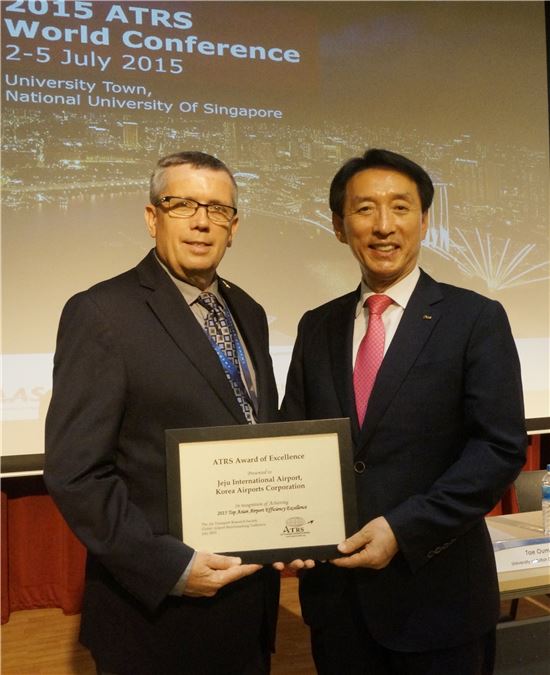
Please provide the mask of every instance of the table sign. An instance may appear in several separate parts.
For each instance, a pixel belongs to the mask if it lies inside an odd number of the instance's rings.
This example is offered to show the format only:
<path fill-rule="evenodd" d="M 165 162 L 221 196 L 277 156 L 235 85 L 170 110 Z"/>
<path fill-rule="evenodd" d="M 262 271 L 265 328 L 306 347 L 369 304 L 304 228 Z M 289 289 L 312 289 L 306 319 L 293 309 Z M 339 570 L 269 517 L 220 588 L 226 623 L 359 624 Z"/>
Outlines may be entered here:
<path fill-rule="evenodd" d="M 339 556 L 336 545 L 357 530 L 355 480 L 349 419 L 339 419 L 166 430 L 167 476 L 170 533 L 195 549 L 239 556 L 245 562 L 266 563 L 311 558 L 321 560 Z"/>
<path fill-rule="evenodd" d="M 541 511 L 534 511 L 487 517 L 486 521 L 493 546 L 498 573 L 535 568 L 547 567 L 550 583 L 550 536 L 544 536 Z"/>

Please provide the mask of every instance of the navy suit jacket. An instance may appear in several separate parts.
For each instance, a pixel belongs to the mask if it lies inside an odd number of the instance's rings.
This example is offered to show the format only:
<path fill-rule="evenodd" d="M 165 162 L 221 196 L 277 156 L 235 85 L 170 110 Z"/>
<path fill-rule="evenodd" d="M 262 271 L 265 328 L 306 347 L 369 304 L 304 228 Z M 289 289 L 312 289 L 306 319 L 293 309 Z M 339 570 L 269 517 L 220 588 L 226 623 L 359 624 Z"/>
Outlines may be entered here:
<path fill-rule="evenodd" d="M 71 298 L 62 312 L 55 357 L 53 393 L 46 424 L 45 480 L 49 490 L 71 528 L 89 550 L 80 640 L 89 647 L 103 669 L 119 673 L 179 673 L 183 662 L 199 672 L 231 672 L 226 663 L 249 659 L 251 650 L 273 638 L 278 598 L 278 576 L 269 568 L 223 588 L 212 598 L 177 598 L 168 595 L 192 558 L 193 549 L 168 534 L 164 429 L 242 424 L 247 423 L 210 342 L 174 283 L 161 268 L 152 252 L 135 268 Z M 248 294 L 222 279 L 218 284 L 247 346 L 256 374 L 260 421 L 274 421 L 277 414 L 277 394 L 268 347 L 268 330 L 265 312 Z"/>
<path fill-rule="evenodd" d="M 378 642 L 398 651 L 424 651 L 463 643 L 493 628 L 499 609 L 495 560 L 483 516 L 492 508 L 523 465 L 526 442 L 519 361 L 506 315 L 501 305 L 476 293 L 434 281 L 423 271 L 380 368 L 361 430 L 356 417 L 352 377 L 352 345 L 354 314 L 359 297 L 358 290 L 306 313 L 300 323 L 283 404 L 284 419 L 350 418 L 356 456 L 367 464 L 365 472 L 356 477 L 359 516 L 361 525 L 380 515 L 387 519 L 397 539 L 400 551 L 385 569 L 378 571 L 362 569 L 350 572 L 325 564 L 305 574 L 301 588 L 303 615 L 311 626 L 337 619 L 339 609 L 346 612 L 343 591 L 352 575 L 369 629 Z"/>

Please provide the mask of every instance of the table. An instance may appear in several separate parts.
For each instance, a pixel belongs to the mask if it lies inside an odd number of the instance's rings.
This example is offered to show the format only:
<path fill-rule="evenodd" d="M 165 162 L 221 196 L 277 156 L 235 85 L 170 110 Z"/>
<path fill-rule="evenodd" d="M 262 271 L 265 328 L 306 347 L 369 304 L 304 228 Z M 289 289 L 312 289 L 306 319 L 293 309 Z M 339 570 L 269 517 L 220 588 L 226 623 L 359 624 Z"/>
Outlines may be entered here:
<path fill-rule="evenodd" d="M 542 567 L 502 572 L 498 572 L 499 587 L 502 600 L 509 600 L 526 596 L 550 594 L 550 564 Z M 524 538 L 528 536 L 534 539 L 543 537 L 542 522 L 542 511 L 535 511 L 488 517 L 486 520 L 493 538 L 496 527 L 499 531 L 508 532 L 512 536 L 517 534 L 517 538 Z"/>

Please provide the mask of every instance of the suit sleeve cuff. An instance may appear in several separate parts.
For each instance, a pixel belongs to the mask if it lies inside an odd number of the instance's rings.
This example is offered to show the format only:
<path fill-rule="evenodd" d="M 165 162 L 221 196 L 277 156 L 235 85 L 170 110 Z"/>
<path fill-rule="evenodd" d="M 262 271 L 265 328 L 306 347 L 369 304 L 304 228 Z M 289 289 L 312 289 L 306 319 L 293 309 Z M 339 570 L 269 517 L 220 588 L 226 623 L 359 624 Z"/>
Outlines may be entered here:
<path fill-rule="evenodd" d="M 190 561 L 179 579 L 173 588 L 168 595 L 175 596 L 182 596 L 184 593 L 185 587 L 193 565 L 196 555 L 196 551 L 195 551 Z"/>

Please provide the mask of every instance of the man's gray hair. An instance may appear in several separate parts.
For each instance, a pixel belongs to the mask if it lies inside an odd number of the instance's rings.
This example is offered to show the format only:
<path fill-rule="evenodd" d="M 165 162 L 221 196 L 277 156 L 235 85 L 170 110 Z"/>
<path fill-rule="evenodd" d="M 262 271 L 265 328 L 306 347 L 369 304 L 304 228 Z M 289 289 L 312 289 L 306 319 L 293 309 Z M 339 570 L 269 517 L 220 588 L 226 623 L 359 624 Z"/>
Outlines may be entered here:
<path fill-rule="evenodd" d="M 217 171 L 224 171 L 230 178 L 234 186 L 236 196 L 237 190 L 237 185 L 233 175 L 225 163 L 213 156 L 199 151 L 184 151 L 168 155 L 159 159 L 150 178 L 150 190 L 149 195 L 151 204 L 155 204 L 158 200 L 164 188 L 166 169 L 173 166 L 183 165 L 188 164 L 195 168 L 205 168 Z"/>

